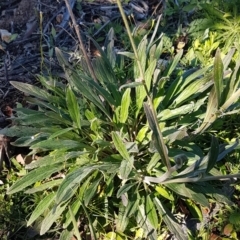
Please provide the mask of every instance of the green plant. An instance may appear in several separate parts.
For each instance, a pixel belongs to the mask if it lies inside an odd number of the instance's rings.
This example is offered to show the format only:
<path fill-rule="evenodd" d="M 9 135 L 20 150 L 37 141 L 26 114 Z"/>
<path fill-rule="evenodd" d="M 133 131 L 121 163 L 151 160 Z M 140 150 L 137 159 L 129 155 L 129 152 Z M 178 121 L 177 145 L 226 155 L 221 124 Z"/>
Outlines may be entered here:
<path fill-rule="evenodd" d="M 216 42 L 219 42 L 219 45 L 224 53 L 228 52 L 230 48 L 239 44 L 239 32 L 240 20 L 239 15 L 236 8 L 232 9 L 232 11 L 228 12 L 222 11 L 218 8 L 214 7 L 214 5 L 206 3 L 200 4 L 200 5 L 205 15 L 204 17 L 195 19 L 191 23 L 189 28 L 188 33 L 195 38 L 198 38 L 204 36 L 204 31 L 208 30 L 216 34 Z M 225 5 L 230 5 L 231 0 L 230 2 L 225 2 Z M 227 9 L 225 6 L 226 10 L 227 11 Z"/>
<path fill-rule="evenodd" d="M 157 68 L 157 62 L 163 51 L 163 41 L 161 37 L 155 40 L 160 18 L 150 39 L 145 36 L 136 49 L 133 39 L 129 36 L 134 52 L 122 52 L 117 55 L 114 50 L 113 29 L 109 32 L 104 50 L 92 39 L 101 55 L 92 60 L 95 78 L 90 75 L 83 59 L 81 66 L 72 67 L 59 49 L 55 50 L 59 61 L 65 72 L 66 85 L 59 79 L 39 76 L 40 88 L 26 83 L 12 82 L 13 86 L 28 94 L 27 101 L 34 105 L 38 110 L 17 107 L 12 127 L 1 130 L 3 134 L 18 137 L 12 145 L 29 147 L 31 151 L 30 155 L 39 155 L 39 159 L 30 163 L 25 168 L 30 171 L 22 178 L 12 185 L 7 193 L 12 194 L 23 190 L 29 194 L 42 191 L 43 198 L 35 208 L 28 222 L 28 226 L 38 219 L 42 219 L 40 234 L 48 232 L 50 228 L 55 230 L 62 229 L 61 239 L 68 239 L 74 234 L 79 239 L 91 235 L 91 239 L 98 239 L 115 236 L 119 239 L 134 239 L 134 237 L 153 239 L 169 231 L 179 239 L 186 239 L 186 234 L 175 215 L 177 211 L 175 207 L 176 201 L 181 199 L 193 208 L 192 212 L 200 217 L 197 204 L 208 206 L 208 197 L 223 201 L 228 201 L 219 188 L 212 188 L 210 180 L 223 180 L 239 176 L 239 174 L 231 175 L 222 175 L 214 169 L 215 164 L 222 159 L 238 145 L 237 141 L 230 144 L 220 144 L 214 136 L 207 151 L 201 149 L 195 141 L 199 134 L 207 132 L 211 125 L 230 110 L 234 113 L 239 93 L 238 89 L 237 67 L 230 76 L 224 74 L 222 63 L 225 71 L 233 54 L 229 53 L 221 63 L 220 52 L 217 53 L 214 66 L 197 70 L 193 69 L 186 71 L 179 70 L 178 65 L 183 53 L 181 50 L 163 70 Z M 115 69 L 122 69 L 118 61 L 121 55 L 130 57 L 133 62 L 132 72 L 129 71 L 131 81 L 124 84 L 116 78 Z M 205 119 L 201 125 L 197 127 L 198 119 Z M 209 114 L 214 109 L 214 118 Z M 207 97 L 209 102 L 206 110 Z M 128 33 L 129 28 L 125 20 Z M 213 96 L 217 96 L 213 103 Z"/>
<path fill-rule="evenodd" d="M 19 176 L 24 176 L 26 173 L 26 171 L 16 160 L 12 159 L 12 166 L 16 169 L 10 172 L 6 171 L 2 171 L 1 174 L 0 197 L 0 238 L 4 240 L 7 239 L 14 238 L 18 235 L 18 239 L 30 239 L 30 233 L 27 228 L 26 223 L 26 218 L 28 218 L 31 211 L 33 211 L 32 207 L 33 203 L 37 204 L 40 200 L 36 195 L 27 195 L 22 192 L 12 195 L 7 195 L 6 192 L 8 188 L 16 182 L 19 178 Z"/>

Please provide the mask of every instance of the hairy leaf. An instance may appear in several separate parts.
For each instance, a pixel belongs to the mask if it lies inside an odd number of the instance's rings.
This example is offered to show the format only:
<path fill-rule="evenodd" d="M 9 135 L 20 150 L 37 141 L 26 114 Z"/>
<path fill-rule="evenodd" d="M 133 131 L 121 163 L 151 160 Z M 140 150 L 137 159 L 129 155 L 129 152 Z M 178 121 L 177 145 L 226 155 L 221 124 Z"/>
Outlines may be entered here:
<path fill-rule="evenodd" d="M 7 194 L 12 194 L 20 191 L 31 185 L 36 182 L 47 178 L 52 174 L 58 171 L 63 167 L 62 163 L 58 164 L 54 164 L 49 166 L 45 166 L 41 168 L 39 168 L 30 172 L 22 178 L 16 182 L 8 189 Z"/>
<path fill-rule="evenodd" d="M 79 108 L 77 99 L 74 93 L 70 87 L 67 89 L 66 96 L 66 100 L 69 113 L 74 123 L 78 129 L 81 129 L 80 114 L 80 110 Z"/>
<path fill-rule="evenodd" d="M 49 208 L 49 207 L 53 201 L 55 197 L 55 193 L 54 192 L 49 194 L 44 198 L 42 199 L 38 205 L 37 205 L 32 213 L 30 218 L 27 223 L 27 226 L 29 226 L 39 217 L 43 214 L 45 210 Z"/>
<path fill-rule="evenodd" d="M 159 199 L 155 197 L 154 200 L 154 202 L 160 214 L 168 228 L 171 233 L 175 235 L 178 240 L 186 240 L 188 239 L 186 234 L 184 233 L 182 228 L 178 222 L 176 220 L 171 212 L 166 207 L 163 203 L 159 201 Z"/>

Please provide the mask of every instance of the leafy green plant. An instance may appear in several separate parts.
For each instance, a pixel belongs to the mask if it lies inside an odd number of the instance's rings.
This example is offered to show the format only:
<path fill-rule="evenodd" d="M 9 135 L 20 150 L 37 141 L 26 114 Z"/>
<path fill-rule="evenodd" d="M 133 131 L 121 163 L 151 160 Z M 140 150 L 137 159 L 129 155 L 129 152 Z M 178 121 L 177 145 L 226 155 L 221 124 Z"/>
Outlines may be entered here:
<path fill-rule="evenodd" d="M 204 36 L 204 32 L 207 30 L 216 33 L 216 42 L 219 42 L 219 46 L 223 49 L 221 50 L 226 53 L 232 47 L 236 44 L 239 44 L 239 26 L 240 20 L 239 15 L 236 8 L 230 12 L 226 12 L 222 11 L 218 8 L 214 7 L 214 5 L 207 3 L 199 4 L 206 15 L 202 18 L 198 18 L 191 22 L 190 27 L 188 32 L 191 36 L 195 36 L 195 38 L 200 38 L 198 37 Z M 230 1 L 225 3 L 225 5 L 231 5 Z"/>
<path fill-rule="evenodd" d="M 218 52 L 213 66 L 197 70 L 182 71 L 177 68 L 184 51 L 179 51 L 164 69 L 157 67 L 163 48 L 163 41 L 161 37 L 155 40 L 160 18 L 150 39 L 145 36 L 136 48 L 130 33 L 129 38 L 135 53 L 127 52 L 115 53 L 114 46 L 113 29 L 109 32 L 104 50 L 92 39 L 101 55 L 92 60 L 96 82 L 90 74 L 83 59 L 79 67 L 70 65 L 64 55 L 59 49 L 55 50 L 60 64 L 64 68 L 66 85 L 60 79 L 38 76 L 43 88 L 20 82 L 10 82 L 14 86 L 28 95 L 27 99 L 37 110 L 20 107 L 16 108 L 16 116 L 12 118 L 14 126 L 1 130 L 2 134 L 18 137 L 12 145 L 29 147 L 31 151 L 28 155 L 36 155 L 40 158 L 25 166 L 29 172 L 10 187 L 7 193 L 11 194 L 25 190 L 26 195 L 41 191 L 43 198 L 32 212 L 27 224 L 31 226 L 38 218 L 42 219 L 40 231 L 41 235 L 52 229 L 62 229 L 61 239 L 69 239 L 74 235 L 79 239 L 90 235 L 92 240 L 115 236 L 119 239 L 131 239 L 135 236 L 150 239 L 155 239 L 162 234 L 169 232 L 176 235 L 177 239 L 187 239 L 180 221 L 175 217 L 174 206 L 174 197 L 187 202 L 192 206 L 192 212 L 198 212 L 197 204 L 208 206 L 208 198 L 229 202 L 219 188 L 213 188 L 209 181 L 214 180 L 226 180 L 240 175 L 221 175 L 214 167 L 217 162 L 221 160 L 238 145 L 238 141 L 228 144 L 219 144 L 217 139 L 213 136 L 208 151 L 203 151 L 194 141 L 199 134 L 206 132 L 214 122 L 228 111 L 233 114 L 239 94 L 238 87 L 237 66 L 233 73 L 224 74 L 233 53 L 229 53 L 222 61 Z M 133 67 L 128 80 L 122 85 L 122 79 L 117 79 L 115 70 L 121 68 L 119 60 L 123 55 L 133 59 Z M 201 125 L 197 127 L 198 119 L 205 119 Z M 129 28 L 123 13 L 123 18 L 128 32 Z M 214 110 L 214 119 L 209 113 Z M 208 98 L 207 112 L 205 103 Z M 120 10 L 122 5 L 118 1 Z"/>
<path fill-rule="evenodd" d="M 19 176 L 23 176 L 26 174 L 26 170 L 14 159 L 12 159 L 12 165 L 16 170 L 9 172 L 3 170 L 1 174 L 0 197 L 0 238 L 4 240 L 16 238 L 16 235 L 20 239 L 31 239 L 30 235 L 34 235 L 34 228 L 31 228 L 32 232 L 27 228 L 26 223 L 26 218 L 28 218 L 31 211 L 33 211 L 32 205 L 35 203 L 36 204 L 40 201 L 40 197 L 36 195 L 27 195 L 22 192 L 12 195 L 7 195 L 6 193 L 7 189 L 16 182 L 19 178 Z"/>

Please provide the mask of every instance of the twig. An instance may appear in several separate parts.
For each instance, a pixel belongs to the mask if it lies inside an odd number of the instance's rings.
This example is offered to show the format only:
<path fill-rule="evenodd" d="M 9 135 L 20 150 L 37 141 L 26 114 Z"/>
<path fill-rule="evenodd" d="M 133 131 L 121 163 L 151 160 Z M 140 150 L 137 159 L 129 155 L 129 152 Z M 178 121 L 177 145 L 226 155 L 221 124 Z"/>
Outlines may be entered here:
<path fill-rule="evenodd" d="M 69 4 L 68 0 L 65 0 L 66 5 L 68 9 L 71 19 L 73 23 L 74 28 L 78 38 L 80 45 L 79 43 L 80 48 L 82 51 L 88 67 L 88 69 L 91 75 L 95 82 L 99 82 L 98 81 L 95 74 L 91 63 L 87 54 L 87 52 L 84 46 L 80 31 L 79 26 L 76 21 L 71 8 Z"/>

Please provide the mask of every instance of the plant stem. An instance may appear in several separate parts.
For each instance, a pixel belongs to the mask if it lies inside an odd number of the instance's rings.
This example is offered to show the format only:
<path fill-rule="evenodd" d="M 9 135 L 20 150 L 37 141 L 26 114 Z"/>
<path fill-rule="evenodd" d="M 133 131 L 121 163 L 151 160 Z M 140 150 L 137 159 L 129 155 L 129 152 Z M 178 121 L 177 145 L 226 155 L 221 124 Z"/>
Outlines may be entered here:
<path fill-rule="evenodd" d="M 81 49 L 87 64 L 89 72 L 90 72 L 91 76 L 94 80 L 95 82 L 99 82 L 98 81 L 95 74 L 91 63 L 87 54 L 87 52 L 84 46 L 80 30 L 79 26 L 76 21 L 71 8 L 69 3 L 68 0 L 65 0 L 65 3 L 67 7 L 69 13 L 73 23 L 74 28 L 78 38 L 80 44 L 79 45 L 80 49 Z"/>
<path fill-rule="evenodd" d="M 157 123 L 156 125 L 159 138 L 160 138 L 161 145 L 160 147 L 162 151 L 161 151 L 160 155 L 164 158 L 163 160 L 169 170 L 171 169 L 171 165 L 169 160 L 165 144 L 164 143 L 163 137 L 158 123 L 157 118 L 156 112 L 153 105 L 152 100 L 149 93 L 147 86 L 145 82 L 144 76 L 144 72 L 140 61 L 135 43 L 133 38 L 131 32 L 127 19 L 125 14 L 120 0 L 117 0 L 118 7 L 121 15 L 128 34 L 129 39 L 131 43 L 138 66 L 140 74 L 141 83 L 142 83 L 146 92 L 148 101 L 148 105 L 149 107 L 155 122 Z"/>

